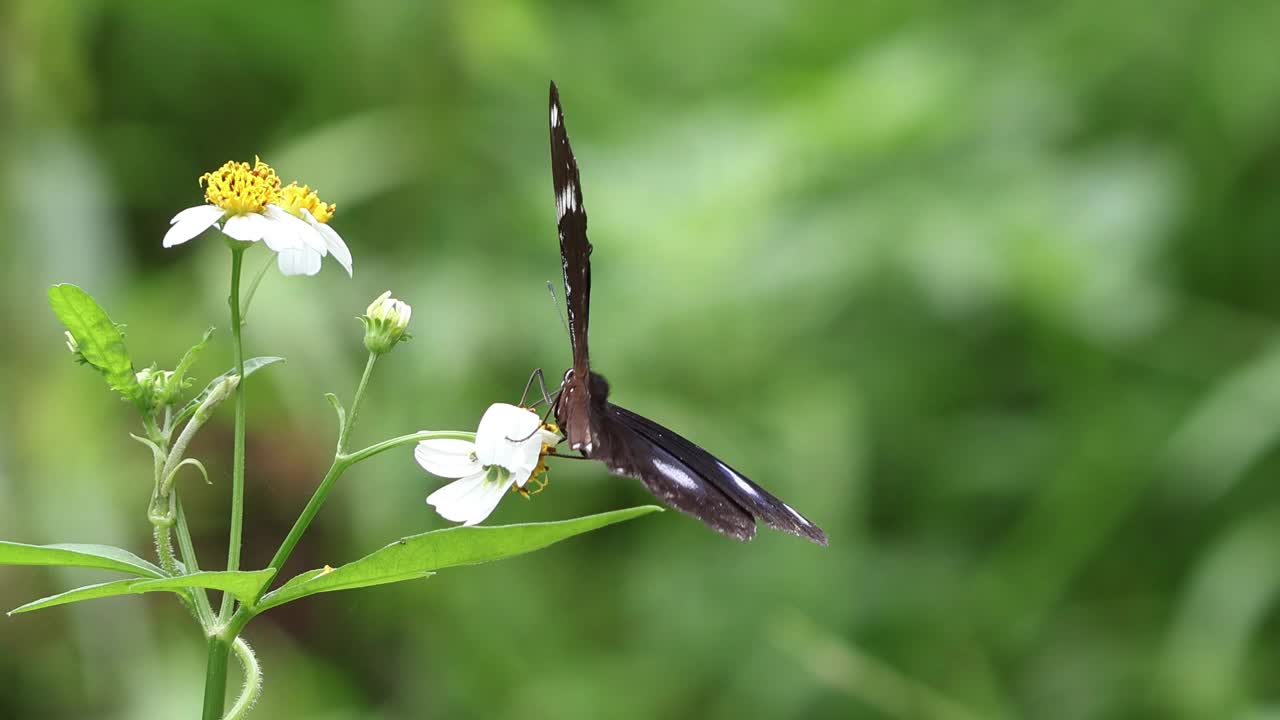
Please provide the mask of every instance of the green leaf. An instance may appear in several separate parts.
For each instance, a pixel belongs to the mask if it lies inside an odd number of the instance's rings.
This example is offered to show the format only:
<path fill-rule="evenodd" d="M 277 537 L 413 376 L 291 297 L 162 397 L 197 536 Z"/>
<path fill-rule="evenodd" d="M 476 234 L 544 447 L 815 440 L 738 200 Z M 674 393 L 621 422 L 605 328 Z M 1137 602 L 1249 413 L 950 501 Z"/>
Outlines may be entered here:
<path fill-rule="evenodd" d="M 132 593 L 131 586 L 139 581 L 132 579 L 126 579 L 82 587 L 33 601 L 9 611 L 8 616 L 86 600 L 129 594 Z"/>
<path fill-rule="evenodd" d="M 128 579 L 82 587 L 28 603 L 10 611 L 9 615 L 17 614 L 80 601 L 129 594 L 134 594 L 158 591 L 168 591 L 184 594 L 187 588 L 197 587 L 213 589 L 231 593 L 243 602 L 251 602 L 273 577 L 276 571 L 265 569 L 256 571 L 216 572 L 199 572 L 188 575 L 151 580 Z"/>
<path fill-rule="evenodd" d="M 180 392 L 190 385 L 185 375 L 195 363 L 199 355 L 207 345 L 214 332 L 214 328 L 210 327 L 204 333 L 200 341 L 186 352 L 179 362 L 166 384 L 165 393 L 168 398 L 173 398 L 172 402 L 176 404 L 176 400 Z"/>
<path fill-rule="evenodd" d="M 130 400 L 139 402 L 144 393 L 136 378 L 134 368 L 119 327 L 111 321 L 107 314 L 89 294 L 77 286 L 69 284 L 58 284 L 48 290 L 50 304 L 55 313 L 74 339 L 85 361 L 101 372 L 111 388 Z"/>
<path fill-rule="evenodd" d="M 195 412 L 203 401 L 213 389 L 227 376 L 235 374 L 236 370 L 233 368 L 212 379 L 201 392 L 192 399 L 177 415 L 174 421 L 175 426 Z M 249 358 L 244 361 L 244 376 L 241 381 L 258 370 L 269 365 L 285 361 L 283 357 L 265 356 Z"/>
<path fill-rule="evenodd" d="M 134 581 L 131 592 L 147 592 L 159 590 L 180 590 L 184 588 L 198 587 L 229 592 L 244 603 L 250 603 L 256 598 L 275 575 L 276 571 L 268 569 L 253 571 L 207 571 L 174 577 L 152 580 Z"/>
<path fill-rule="evenodd" d="M 455 527 L 404 538 L 365 557 L 330 571 L 313 570 L 296 577 L 263 598 L 253 610 L 259 612 L 312 594 L 377 585 L 424 577 L 439 569 L 503 559 L 534 551 L 580 534 L 662 510 L 650 505 L 604 513 L 563 521 L 488 527 Z"/>
<path fill-rule="evenodd" d="M 126 550 L 110 546 L 90 544 L 59 544 L 39 546 L 20 543 L 0 541 L 0 565 L 30 565 L 83 567 L 116 570 L 145 577 L 163 578 L 164 574 L 158 567 Z"/>

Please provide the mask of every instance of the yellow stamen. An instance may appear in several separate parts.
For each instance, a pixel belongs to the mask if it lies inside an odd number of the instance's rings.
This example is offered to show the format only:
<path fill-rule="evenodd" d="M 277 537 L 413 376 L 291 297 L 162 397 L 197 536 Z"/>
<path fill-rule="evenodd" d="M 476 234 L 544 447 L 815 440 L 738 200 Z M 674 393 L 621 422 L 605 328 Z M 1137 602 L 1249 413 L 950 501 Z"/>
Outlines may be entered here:
<path fill-rule="evenodd" d="M 547 453 L 554 451 L 554 446 L 543 442 L 537 464 L 524 488 L 512 485 L 512 491 L 522 495 L 527 499 L 545 490 L 549 483 L 549 468 L 546 462 Z M 542 426 L 558 434 L 558 430 L 554 424 L 547 423 Z"/>
<path fill-rule="evenodd" d="M 279 202 L 281 181 L 272 168 L 255 156 L 255 163 L 252 167 L 246 162 L 229 161 L 215 171 L 206 173 L 199 178 L 200 185 L 205 188 L 205 196 L 208 202 L 221 208 L 233 215 L 264 212 L 266 205 Z"/>
<path fill-rule="evenodd" d="M 307 209 L 317 221 L 327 224 L 336 210 L 336 204 L 322 202 L 317 193 L 307 185 L 299 186 L 295 181 L 281 191 L 281 197 L 278 204 L 283 208 L 298 217 L 302 217 L 301 209 Z"/>

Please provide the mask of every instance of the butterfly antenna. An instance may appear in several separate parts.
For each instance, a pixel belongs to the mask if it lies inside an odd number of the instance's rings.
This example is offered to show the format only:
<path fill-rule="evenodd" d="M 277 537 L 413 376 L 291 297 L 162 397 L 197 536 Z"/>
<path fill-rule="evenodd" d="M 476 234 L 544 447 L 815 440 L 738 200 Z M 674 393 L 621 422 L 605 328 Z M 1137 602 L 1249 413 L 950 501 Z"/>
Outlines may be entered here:
<path fill-rule="evenodd" d="M 558 300 L 555 292 L 553 283 L 547 280 L 546 285 L 555 311 L 566 333 L 566 337 L 570 335 L 569 327 L 566 319 L 561 310 L 561 306 Z"/>

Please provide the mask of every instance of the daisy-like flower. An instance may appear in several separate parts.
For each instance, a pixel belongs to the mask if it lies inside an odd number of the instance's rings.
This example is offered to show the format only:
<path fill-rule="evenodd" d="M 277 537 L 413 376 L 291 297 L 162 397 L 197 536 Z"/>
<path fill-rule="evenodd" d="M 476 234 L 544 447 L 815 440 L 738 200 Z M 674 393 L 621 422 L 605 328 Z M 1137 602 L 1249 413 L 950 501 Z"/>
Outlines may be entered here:
<path fill-rule="evenodd" d="M 255 164 L 231 161 L 199 178 L 199 184 L 205 188 L 206 204 L 189 208 L 175 215 L 162 243 L 166 248 L 185 243 L 213 226 L 234 240 L 245 242 L 263 242 L 277 254 L 279 268 L 284 275 L 313 275 L 320 269 L 320 258 L 331 251 L 350 274 L 350 253 L 339 237 L 336 242 L 340 250 L 331 250 L 328 237 L 307 222 L 304 215 L 286 209 L 281 203 L 286 202 L 279 177 L 272 167 L 255 157 Z M 302 198 L 294 198 L 295 205 L 307 202 L 304 192 Z M 332 215 L 332 205 L 325 205 L 327 217 Z"/>
<path fill-rule="evenodd" d="M 539 466 L 543 455 L 560 441 L 560 435 L 545 428 L 536 413 L 512 405 L 499 403 L 490 406 L 480 421 L 475 442 L 446 439 L 433 439 L 420 442 L 415 450 L 415 459 L 428 473 L 457 480 L 432 493 L 426 500 L 445 518 L 468 526 L 478 524 L 491 514 L 500 500 L 513 486 L 522 489 Z"/>

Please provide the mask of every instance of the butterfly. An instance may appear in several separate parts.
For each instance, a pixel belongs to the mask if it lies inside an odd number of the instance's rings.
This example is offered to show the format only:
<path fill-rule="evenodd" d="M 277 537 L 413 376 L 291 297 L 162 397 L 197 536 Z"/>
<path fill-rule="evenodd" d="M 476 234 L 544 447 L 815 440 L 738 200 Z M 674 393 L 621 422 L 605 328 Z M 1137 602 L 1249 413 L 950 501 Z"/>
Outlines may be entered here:
<path fill-rule="evenodd" d="M 573 366 L 566 371 L 551 408 L 570 448 L 586 458 L 603 462 L 612 474 L 640 480 L 652 494 L 667 505 L 696 518 L 718 532 L 744 542 L 754 538 L 757 519 L 775 529 L 802 537 L 824 546 L 829 542 L 824 531 L 785 503 L 691 441 L 657 423 L 610 402 L 608 381 L 589 367 L 588 338 L 592 246 L 587 237 L 587 221 L 577 162 L 571 148 L 557 86 L 552 82 L 549 101 L 551 166 Z"/>

